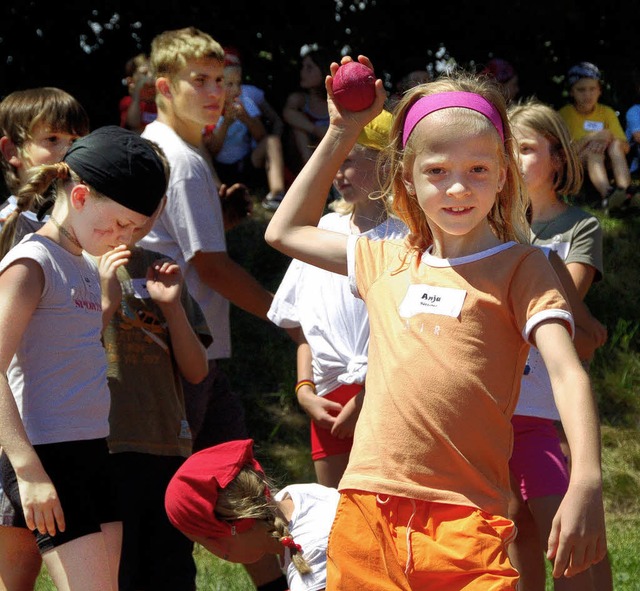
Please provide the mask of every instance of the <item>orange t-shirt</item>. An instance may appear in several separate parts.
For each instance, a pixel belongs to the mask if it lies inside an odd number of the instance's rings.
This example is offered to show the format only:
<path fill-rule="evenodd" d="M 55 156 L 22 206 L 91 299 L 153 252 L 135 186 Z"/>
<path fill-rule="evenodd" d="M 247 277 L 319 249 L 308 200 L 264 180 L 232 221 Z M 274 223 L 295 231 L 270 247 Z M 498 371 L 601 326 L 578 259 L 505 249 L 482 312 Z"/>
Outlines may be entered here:
<path fill-rule="evenodd" d="M 357 424 L 349 464 L 339 488 L 365 491 L 479 508 L 493 514 L 505 514 L 509 480 L 508 463 L 512 447 L 511 417 L 516 404 L 533 327 L 545 319 L 560 318 L 572 331 L 573 322 L 562 287 L 542 251 L 533 247 L 510 243 L 460 259 L 439 259 L 428 254 L 410 256 L 401 240 L 375 242 L 360 238 L 350 243 L 349 262 L 351 284 L 367 304 L 370 322 L 369 366 L 364 404 Z"/>

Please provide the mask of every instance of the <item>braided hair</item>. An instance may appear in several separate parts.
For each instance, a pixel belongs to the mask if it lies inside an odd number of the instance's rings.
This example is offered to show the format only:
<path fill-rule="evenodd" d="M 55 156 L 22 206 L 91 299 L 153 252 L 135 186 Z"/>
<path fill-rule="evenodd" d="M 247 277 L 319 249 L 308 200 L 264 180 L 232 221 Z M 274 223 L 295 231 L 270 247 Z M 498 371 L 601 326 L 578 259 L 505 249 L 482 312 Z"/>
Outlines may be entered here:
<path fill-rule="evenodd" d="M 287 522 L 283 517 L 276 502 L 271 495 L 271 487 L 264 474 L 244 466 L 230 485 L 219 491 L 218 498 L 215 509 L 216 516 L 221 520 L 228 521 L 251 518 L 266 522 L 269 526 L 269 533 L 280 542 L 290 548 L 292 562 L 300 574 L 309 574 L 311 570 L 300 549 L 296 544 L 291 543 L 292 538 Z"/>

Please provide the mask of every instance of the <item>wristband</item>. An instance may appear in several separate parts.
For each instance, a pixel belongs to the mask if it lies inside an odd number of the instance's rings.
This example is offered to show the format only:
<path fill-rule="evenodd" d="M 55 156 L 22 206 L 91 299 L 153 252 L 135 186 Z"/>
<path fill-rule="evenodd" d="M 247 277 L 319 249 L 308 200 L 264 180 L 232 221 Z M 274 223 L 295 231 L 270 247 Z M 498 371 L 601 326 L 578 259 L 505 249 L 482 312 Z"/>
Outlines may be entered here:
<path fill-rule="evenodd" d="M 315 393 L 316 392 L 316 388 L 315 384 L 312 380 L 308 379 L 302 379 L 304 380 L 299 380 L 296 384 L 294 388 L 294 391 L 296 396 L 301 387 L 302 387 L 306 385 L 310 387 L 314 392 Z"/>

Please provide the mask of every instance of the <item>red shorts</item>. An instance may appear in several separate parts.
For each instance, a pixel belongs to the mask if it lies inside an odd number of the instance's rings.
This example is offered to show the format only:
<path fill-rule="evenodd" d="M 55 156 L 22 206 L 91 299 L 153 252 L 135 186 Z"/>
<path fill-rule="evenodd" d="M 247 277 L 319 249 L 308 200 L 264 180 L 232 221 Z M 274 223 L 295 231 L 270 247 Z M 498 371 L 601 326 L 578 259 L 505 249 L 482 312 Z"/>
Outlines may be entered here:
<path fill-rule="evenodd" d="M 353 442 L 353 437 L 340 439 L 332 435 L 330 430 L 319 427 L 312 420 L 311 425 L 311 453 L 313 461 L 332 456 L 350 452 Z M 360 384 L 351 384 L 349 385 L 343 385 L 328 393 L 325 398 L 332 401 L 337 402 L 344 406 L 350 400 L 362 390 L 363 386 Z"/>
<path fill-rule="evenodd" d="M 523 499 L 536 498 L 555 495 L 564 496 L 568 487 L 569 477 L 567 459 L 561 450 L 558 432 L 553 421 L 549 419 L 516 415 L 512 419 L 514 435 L 514 443 L 512 455 L 509 464 L 510 470 L 520 490 Z"/>

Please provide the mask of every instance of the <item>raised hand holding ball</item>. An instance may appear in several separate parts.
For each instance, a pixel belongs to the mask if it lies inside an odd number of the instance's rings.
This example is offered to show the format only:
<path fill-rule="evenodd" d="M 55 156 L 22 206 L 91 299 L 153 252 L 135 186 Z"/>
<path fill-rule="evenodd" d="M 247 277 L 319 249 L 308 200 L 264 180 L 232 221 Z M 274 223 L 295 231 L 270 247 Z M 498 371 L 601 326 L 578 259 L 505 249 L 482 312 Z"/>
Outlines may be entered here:
<path fill-rule="evenodd" d="M 340 107 L 352 111 L 361 111 L 370 107 L 373 103 L 376 97 L 375 82 L 375 76 L 372 69 L 359 62 L 351 61 L 341 65 L 338 69 L 333 77 L 333 96 L 334 102 Z"/>

